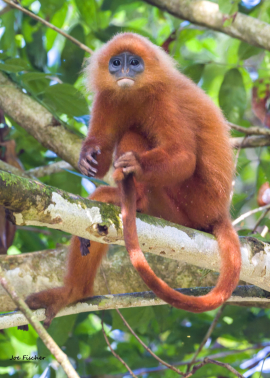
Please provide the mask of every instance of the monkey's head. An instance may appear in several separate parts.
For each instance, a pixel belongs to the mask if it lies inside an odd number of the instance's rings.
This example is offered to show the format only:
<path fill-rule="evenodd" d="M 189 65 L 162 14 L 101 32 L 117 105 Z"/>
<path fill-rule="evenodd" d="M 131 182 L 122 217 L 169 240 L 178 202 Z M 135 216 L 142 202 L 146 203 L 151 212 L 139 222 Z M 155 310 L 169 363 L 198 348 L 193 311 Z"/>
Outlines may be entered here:
<path fill-rule="evenodd" d="M 133 86 L 137 78 L 137 75 L 143 73 L 144 69 L 144 62 L 142 58 L 129 52 L 124 52 L 119 54 L 112 57 L 109 62 L 109 72 L 115 79 L 118 86 L 123 88 L 127 88 Z"/>
<path fill-rule="evenodd" d="M 171 57 L 163 50 L 142 36 L 132 33 L 123 33 L 117 35 L 91 56 L 89 65 L 87 69 L 90 85 L 90 89 L 96 92 L 108 91 L 112 94 L 118 95 L 123 94 L 125 95 L 134 94 L 134 90 L 145 90 L 145 93 L 154 89 L 159 90 L 160 86 L 172 81 L 175 71 L 175 63 Z"/>

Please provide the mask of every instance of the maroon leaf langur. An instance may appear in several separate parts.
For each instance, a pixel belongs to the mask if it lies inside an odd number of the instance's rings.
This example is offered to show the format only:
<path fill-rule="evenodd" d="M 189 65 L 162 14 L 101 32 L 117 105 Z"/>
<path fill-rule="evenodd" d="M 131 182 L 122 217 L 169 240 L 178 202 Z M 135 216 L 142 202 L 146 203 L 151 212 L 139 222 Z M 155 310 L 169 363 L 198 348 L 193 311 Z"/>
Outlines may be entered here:
<path fill-rule="evenodd" d="M 89 131 L 81 150 L 79 165 L 81 173 L 102 179 L 110 167 L 113 159 L 115 168 L 114 177 L 119 187 L 99 187 L 90 198 L 96 200 L 121 206 L 122 210 L 125 243 L 133 265 L 149 288 L 159 297 L 176 308 L 199 313 L 217 308 L 229 298 L 238 283 L 241 265 L 240 247 L 238 237 L 232 226 L 229 213 L 230 195 L 234 169 L 228 126 L 221 112 L 208 96 L 188 78 L 179 72 L 174 61 L 168 54 L 145 38 L 134 33 L 124 33 L 116 36 L 92 56 L 87 70 L 90 88 L 95 94 Z M 211 233 L 217 237 L 221 258 L 221 267 L 218 281 L 214 289 L 206 295 L 197 297 L 183 295 L 171 288 L 155 274 L 149 266 L 139 246 L 135 222 L 136 210 L 182 225 Z M 93 295 L 93 284 L 99 265 L 108 248 L 106 245 L 74 236 L 71 242 L 67 271 L 63 287 L 55 288 L 32 294 L 25 300 L 32 309 L 46 308 L 45 326 L 48 326 L 53 318 L 60 309 L 69 304 Z"/>

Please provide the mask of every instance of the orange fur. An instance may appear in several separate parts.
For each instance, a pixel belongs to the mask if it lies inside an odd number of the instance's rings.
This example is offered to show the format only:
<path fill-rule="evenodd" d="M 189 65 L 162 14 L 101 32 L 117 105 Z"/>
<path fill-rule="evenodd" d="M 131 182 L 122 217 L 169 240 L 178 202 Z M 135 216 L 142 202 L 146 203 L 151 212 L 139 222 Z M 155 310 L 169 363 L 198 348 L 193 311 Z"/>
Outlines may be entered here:
<path fill-rule="evenodd" d="M 201 312 L 216 308 L 229 298 L 239 279 L 241 260 L 239 241 L 230 221 L 229 208 L 231 185 L 234 169 L 227 125 L 220 111 L 203 91 L 175 68 L 175 63 L 166 53 L 143 37 L 130 33 L 124 33 L 116 36 L 100 50 L 92 56 L 88 69 L 90 87 L 95 93 L 90 129 L 81 151 L 81 161 L 88 153 L 98 161 L 96 176 L 102 178 L 109 169 L 115 151 L 115 169 L 114 177 L 118 184 L 118 188 L 98 188 L 92 198 L 98 200 L 122 205 L 125 241 L 132 263 L 148 286 L 161 298 L 175 307 L 195 312 Z M 181 294 L 172 289 L 154 274 L 141 252 L 136 234 L 135 214 L 136 210 L 189 227 L 213 233 L 217 237 L 221 256 L 221 273 L 216 287 L 208 294 L 202 297 L 189 297 Z M 94 278 L 101 261 L 107 250 L 107 246 L 92 242 L 87 256 L 80 256 L 78 238 L 74 236 L 71 247 L 68 271 L 63 288 L 50 290 L 28 296 L 27 303 L 33 308 L 46 307 L 47 325 L 59 309 L 68 304 L 92 295 Z M 108 63 L 111 57 L 126 51 L 139 56 L 143 59 L 145 66 L 144 72 L 138 75 L 133 86 L 124 90 L 116 85 L 115 80 L 108 70 Z M 125 174 L 125 167 L 131 168 L 131 174 Z M 94 152 L 97 147 L 102 151 L 98 156 Z"/>

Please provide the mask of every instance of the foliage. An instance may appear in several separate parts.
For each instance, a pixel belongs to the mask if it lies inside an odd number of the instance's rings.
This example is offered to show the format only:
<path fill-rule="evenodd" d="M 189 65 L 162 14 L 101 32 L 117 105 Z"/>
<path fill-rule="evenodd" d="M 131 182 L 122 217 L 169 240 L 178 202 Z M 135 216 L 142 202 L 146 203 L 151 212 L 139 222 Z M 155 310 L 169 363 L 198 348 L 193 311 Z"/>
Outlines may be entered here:
<path fill-rule="evenodd" d="M 251 91 L 255 79 L 261 97 L 265 96 L 270 72 L 270 53 L 220 33 L 204 29 L 174 17 L 142 1 L 130 0 L 21 0 L 22 5 L 71 35 L 94 50 L 99 47 L 116 33 L 128 30 L 142 34 L 160 46 L 173 34 L 177 35 L 169 45 L 170 54 L 178 61 L 181 70 L 205 90 L 222 109 L 228 120 L 245 127 L 259 123 L 251 110 Z M 85 118 L 92 100 L 91 95 L 86 95 L 82 69 L 88 55 L 80 48 L 54 31 L 16 10 L 11 9 L 0 17 L 0 70 L 6 74 L 26 92 L 41 103 L 74 132 L 83 136 L 86 132 Z M 126 319 L 146 344 L 161 358 L 171 363 L 177 363 L 189 360 L 200 343 L 214 317 L 215 312 L 196 315 L 173 309 L 168 306 L 158 306 L 123 310 Z M 100 313 L 75 315 L 54 320 L 49 331 L 70 358 L 79 374 L 83 377 L 125 373 L 125 369 L 108 349 L 101 331 Z M 30 326 L 30 332 L 22 332 L 13 328 L 0 332 L 0 378 L 16 377 L 63 377 L 64 374 Z M 267 342 L 270 336 L 269 326 L 270 310 L 227 306 L 200 358 L 223 351 L 244 349 L 255 344 Z M 270 178 L 270 148 L 257 148 L 248 150 L 241 150 L 237 162 L 237 175 L 233 198 L 232 215 L 235 219 L 243 212 L 256 207 L 256 194 L 259 187 Z M 169 378 L 178 375 L 170 370 L 162 370 L 155 359 L 141 346 L 125 327 L 115 311 L 107 311 L 104 316 L 105 328 L 114 349 L 134 370 L 146 369 L 145 377 L 163 376 Z M 26 170 L 59 160 L 57 156 L 43 147 L 11 119 L 7 118 L 7 122 L 11 129 L 9 137 L 16 141 L 18 156 Z M 8 253 L 21 253 L 56 247 L 56 243 L 67 243 L 69 236 L 51 228 L 46 235 L 41 228 L 38 234 L 21 229 L 16 232 L 15 242 Z M 245 7 L 246 2 L 218 0 L 222 12 L 231 15 L 240 7 L 241 11 L 266 22 L 270 22 L 270 4 L 266 1 L 259 2 L 255 7 Z M 81 184 L 81 178 L 67 171 L 41 178 L 46 183 L 76 194 L 86 195 L 86 191 Z M 196 373 L 197 377 L 230 377 L 234 374 L 214 365 L 207 365 Z M 241 362 L 252 357 L 253 349 L 221 359 L 239 369 Z M 239 234 L 250 234 L 259 215 L 255 214 L 239 226 Z M 30 355 L 35 353 L 46 358 L 42 361 L 30 362 L 10 360 L 12 356 Z M 243 136 L 239 132 L 233 131 L 233 136 Z M 267 218 L 262 225 L 269 224 Z M 266 240 L 270 239 L 267 233 Z"/>

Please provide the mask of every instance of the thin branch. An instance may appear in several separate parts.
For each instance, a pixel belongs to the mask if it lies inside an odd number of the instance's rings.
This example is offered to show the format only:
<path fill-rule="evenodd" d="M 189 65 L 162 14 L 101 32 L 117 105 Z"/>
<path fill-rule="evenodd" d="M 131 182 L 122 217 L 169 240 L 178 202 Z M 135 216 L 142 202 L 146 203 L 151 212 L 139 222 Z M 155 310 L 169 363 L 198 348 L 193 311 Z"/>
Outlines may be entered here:
<path fill-rule="evenodd" d="M 113 355 L 122 363 L 129 372 L 130 374 L 133 378 L 137 378 L 137 377 L 132 371 L 122 358 L 115 352 L 111 346 L 110 342 L 109 342 L 108 338 L 104 329 L 103 317 L 102 315 L 101 323 L 102 327 L 102 331 L 106 342 Z M 104 312 L 103 310 L 103 314 L 104 316 Z"/>
<path fill-rule="evenodd" d="M 163 365 L 170 369 L 174 371 L 178 374 L 183 376 L 184 375 L 180 370 L 169 364 L 165 361 L 159 358 L 137 335 L 129 324 L 124 317 L 118 308 L 115 308 L 116 311 L 124 323 L 131 333 L 136 339 L 145 349 L 148 353 L 152 355 L 155 359 Z M 107 288 L 109 294 L 111 294 L 111 292 L 109 288 L 106 276 L 102 266 L 101 265 L 101 270 L 104 278 L 105 284 Z"/>
<path fill-rule="evenodd" d="M 210 355 L 206 358 L 216 359 L 217 358 L 223 358 L 228 356 L 237 354 L 245 352 L 251 350 L 261 349 L 263 347 L 270 346 L 270 344 L 265 344 L 263 345 L 261 344 L 257 344 L 253 346 L 248 348 L 237 350 L 223 352 Z M 139 368 L 134 371 L 138 376 L 144 375 L 148 373 L 158 372 L 162 371 L 167 370 L 167 368 L 163 366 L 158 366 L 154 368 Z M 112 375 L 108 375 L 105 377 L 120 378 L 126 376 L 126 372 L 122 374 Z M 183 362 L 179 362 L 173 364 L 176 366 L 183 366 L 187 365 L 191 362 L 190 361 L 187 361 Z M 199 363 L 203 361 L 205 359 L 199 359 L 195 361 L 195 363 Z"/>
<path fill-rule="evenodd" d="M 78 46 L 83 50 L 90 54 L 94 53 L 91 49 L 70 35 L 64 32 L 60 29 L 47 21 L 38 16 L 26 9 L 10 0 L 2 0 L 6 3 L 12 7 L 17 9 L 26 14 L 32 18 L 37 20 L 46 26 L 50 28 L 65 37 Z"/>
<path fill-rule="evenodd" d="M 76 372 L 69 361 L 67 356 L 58 346 L 39 321 L 38 321 L 33 313 L 26 304 L 23 299 L 19 297 L 14 288 L 7 280 L 1 266 L 0 267 L 0 282 L 2 286 L 7 292 L 14 302 L 25 316 L 29 322 L 37 332 L 43 342 L 59 363 L 69 378 L 80 378 Z"/>
<path fill-rule="evenodd" d="M 236 370 L 231 366 L 229 364 L 220 362 L 215 360 L 210 359 L 206 357 L 202 362 L 194 367 L 191 372 L 187 373 L 184 377 L 184 378 L 188 378 L 195 374 L 195 372 L 205 365 L 209 363 L 217 365 L 225 368 L 230 371 L 238 377 L 240 378 L 244 378 L 244 376 L 242 375 Z"/>
<path fill-rule="evenodd" d="M 46 165 L 47 166 L 42 166 L 31 169 L 27 171 L 26 170 L 26 174 L 30 176 L 41 177 L 45 177 L 43 176 L 54 174 L 52 173 L 57 173 L 65 169 L 73 170 L 74 169 L 70 164 L 65 161 L 60 161 L 55 163 L 54 163 Z"/>
<path fill-rule="evenodd" d="M 263 135 L 265 136 L 250 136 L 246 137 L 246 135 L 244 138 L 240 137 L 235 138 L 231 138 L 231 146 L 236 149 L 242 148 L 240 149 L 249 148 L 262 147 L 269 146 L 270 144 L 270 136 Z M 245 139 L 245 140 L 242 139 L 246 138 Z"/>
<path fill-rule="evenodd" d="M 215 365 L 223 367 L 227 369 L 237 376 L 237 377 L 242 378 L 244 378 L 245 377 L 241 374 L 235 369 L 230 365 L 227 363 L 223 363 L 219 361 L 214 360 L 207 358 L 205 358 L 206 363 L 208 363 L 215 364 Z"/>
<path fill-rule="evenodd" d="M 263 127 L 260 126 L 244 127 L 234 124 L 230 122 L 227 122 L 230 127 L 235 130 L 243 133 L 247 135 L 259 135 L 270 136 L 270 129 Z"/>
<path fill-rule="evenodd" d="M 212 333 L 217 324 L 220 317 L 226 305 L 224 303 L 219 309 L 214 319 L 204 337 L 199 347 L 195 353 L 191 361 L 188 365 L 187 370 L 187 372 L 189 372 L 191 367 L 195 362 L 196 359 L 198 355 L 205 345 L 207 341 Z"/>
<path fill-rule="evenodd" d="M 255 233 L 262 220 L 264 219 L 270 210 L 270 209 L 267 209 L 259 218 L 256 223 L 252 231 L 252 233 Z"/>
<path fill-rule="evenodd" d="M 255 209 L 249 211 L 243 214 L 232 222 L 233 227 L 234 226 L 242 221 L 248 217 L 256 213 L 261 211 L 270 209 L 270 204 L 267 204 L 267 205 L 259 207 Z"/>

